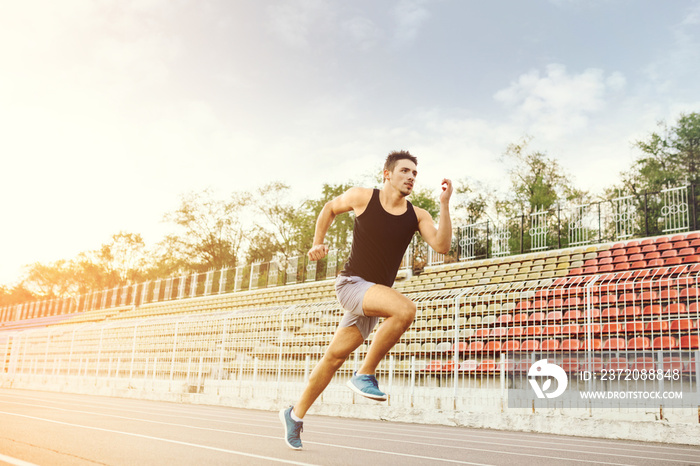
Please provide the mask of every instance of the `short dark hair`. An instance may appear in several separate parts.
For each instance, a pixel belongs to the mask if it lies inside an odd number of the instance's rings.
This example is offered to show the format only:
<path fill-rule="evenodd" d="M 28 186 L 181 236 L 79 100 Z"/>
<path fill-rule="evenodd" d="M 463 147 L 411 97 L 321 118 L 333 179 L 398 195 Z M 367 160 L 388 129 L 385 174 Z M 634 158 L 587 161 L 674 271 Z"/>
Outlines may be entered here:
<path fill-rule="evenodd" d="M 386 159 L 384 166 L 384 170 L 392 172 L 396 164 L 399 160 L 406 159 L 411 161 L 417 165 L 418 163 L 417 158 L 409 153 L 408 151 L 403 150 L 399 151 L 393 151 L 389 153 Z"/>

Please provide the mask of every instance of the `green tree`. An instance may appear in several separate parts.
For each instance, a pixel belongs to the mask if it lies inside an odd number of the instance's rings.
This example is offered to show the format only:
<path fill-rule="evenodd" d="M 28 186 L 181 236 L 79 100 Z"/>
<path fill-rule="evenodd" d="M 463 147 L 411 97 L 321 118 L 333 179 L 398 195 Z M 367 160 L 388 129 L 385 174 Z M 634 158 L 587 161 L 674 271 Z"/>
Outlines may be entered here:
<path fill-rule="evenodd" d="M 180 205 L 176 210 L 165 215 L 165 220 L 180 227 L 180 233 L 171 236 L 167 243 L 160 246 L 175 246 L 188 259 L 187 268 L 191 271 L 203 272 L 212 269 L 219 269 L 225 266 L 235 266 L 239 257 L 245 229 L 243 220 L 245 208 L 252 198 L 248 192 L 234 192 L 228 200 L 216 199 L 211 189 L 206 189 L 200 192 L 193 192 L 182 196 Z"/>
<path fill-rule="evenodd" d="M 669 126 L 663 122 L 658 123 L 659 131 L 654 131 L 647 138 L 634 141 L 634 145 L 643 153 L 634 163 L 630 170 L 622 174 L 623 189 L 633 194 L 638 194 L 644 192 L 655 192 L 662 189 L 675 187 L 688 183 L 698 183 L 700 179 L 700 113 L 681 114 L 675 126 Z"/>

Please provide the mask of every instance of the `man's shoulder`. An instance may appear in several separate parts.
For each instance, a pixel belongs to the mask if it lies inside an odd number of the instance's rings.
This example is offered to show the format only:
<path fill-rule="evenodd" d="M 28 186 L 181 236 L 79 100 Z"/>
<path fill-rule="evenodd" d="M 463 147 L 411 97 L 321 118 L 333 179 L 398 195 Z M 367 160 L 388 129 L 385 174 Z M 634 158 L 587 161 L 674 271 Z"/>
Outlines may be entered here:
<path fill-rule="evenodd" d="M 372 188 L 358 187 L 352 187 L 347 190 L 346 195 L 351 199 L 357 202 L 363 203 L 367 203 L 371 198 L 374 190 Z"/>

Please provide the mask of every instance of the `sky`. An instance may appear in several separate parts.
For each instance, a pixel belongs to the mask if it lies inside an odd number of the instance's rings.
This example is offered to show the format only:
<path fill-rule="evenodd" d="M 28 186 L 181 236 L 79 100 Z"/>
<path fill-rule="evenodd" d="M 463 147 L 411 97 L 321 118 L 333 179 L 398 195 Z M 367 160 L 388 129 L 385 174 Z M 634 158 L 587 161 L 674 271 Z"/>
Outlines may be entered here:
<path fill-rule="evenodd" d="M 577 187 L 599 193 L 616 182 L 640 154 L 632 143 L 656 131 L 659 120 L 673 124 L 681 113 L 700 110 L 700 2 L 687 0 L 516 0 L 487 2 L 470 0 L 279 0 L 60 0 L 0 0 L 0 284 L 15 285 L 27 264 L 74 258 L 78 253 L 98 248 L 120 231 L 142 234 L 149 247 L 170 231 L 162 216 L 178 207 L 182 194 L 211 189 L 223 198 L 234 191 L 252 190 L 274 180 L 289 184 L 294 200 L 319 197 L 323 183 L 341 183 L 379 173 L 386 153 L 405 148 L 419 158 L 418 186 L 438 191 L 441 178 L 476 180 L 502 192 L 508 189 L 508 168 L 502 156 L 507 146 L 531 136 L 530 147 L 557 159 Z"/>

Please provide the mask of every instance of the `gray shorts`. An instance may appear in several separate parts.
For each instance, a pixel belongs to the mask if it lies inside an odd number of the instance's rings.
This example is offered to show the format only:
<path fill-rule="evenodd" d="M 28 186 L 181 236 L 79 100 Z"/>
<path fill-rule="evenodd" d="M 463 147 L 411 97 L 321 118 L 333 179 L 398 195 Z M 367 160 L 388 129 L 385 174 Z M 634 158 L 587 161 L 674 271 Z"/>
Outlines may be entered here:
<path fill-rule="evenodd" d="M 369 336 L 379 320 L 379 317 L 371 317 L 364 314 L 362 307 L 363 298 L 368 289 L 376 284 L 357 276 L 347 276 L 339 275 L 336 280 L 335 284 L 336 294 L 341 305 L 346 312 L 340 322 L 339 327 L 349 327 L 354 325 L 358 328 L 365 339 Z"/>

